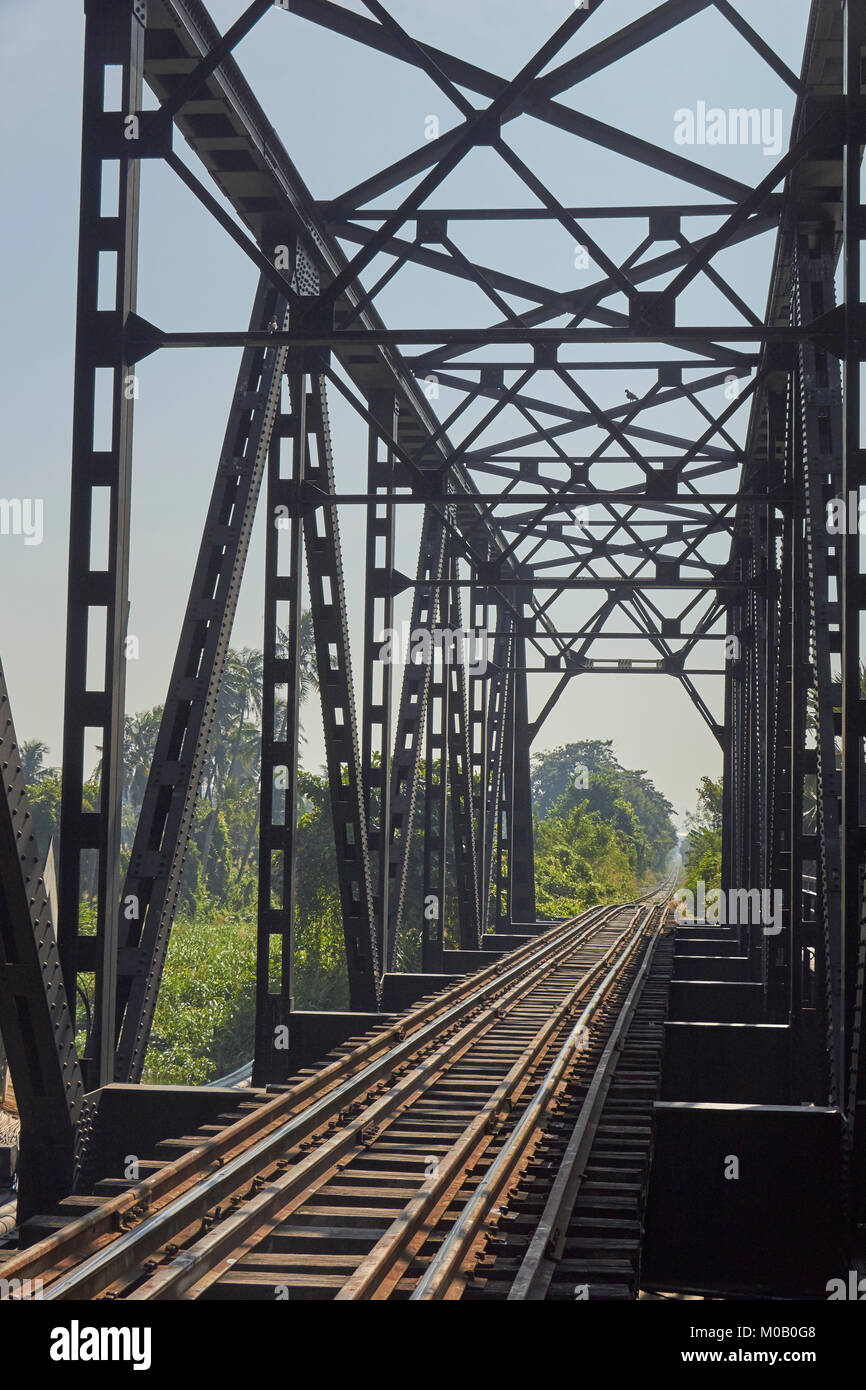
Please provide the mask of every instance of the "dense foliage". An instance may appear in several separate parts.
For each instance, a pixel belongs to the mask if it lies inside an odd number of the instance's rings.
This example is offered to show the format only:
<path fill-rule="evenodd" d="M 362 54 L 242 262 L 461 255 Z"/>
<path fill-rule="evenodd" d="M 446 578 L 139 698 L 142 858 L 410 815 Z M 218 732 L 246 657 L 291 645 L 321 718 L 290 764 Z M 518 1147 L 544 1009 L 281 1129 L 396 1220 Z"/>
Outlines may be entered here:
<path fill-rule="evenodd" d="M 671 819 L 672 807 L 644 772 L 624 769 L 613 754 L 611 741 L 578 742 L 535 755 L 533 774 L 533 791 L 536 810 L 536 878 L 538 911 L 541 916 L 563 916 L 618 895 L 628 896 L 636 885 L 652 881 L 662 873 L 678 839 Z"/>
<path fill-rule="evenodd" d="M 216 714 L 213 744 L 207 759 L 149 1048 L 145 1079 L 155 1083 L 199 1083 L 230 1071 L 251 1056 L 254 1021 L 262 674 L 260 653 L 247 649 L 230 653 Z M 676 840 L 669 804 L 644 773 L 621 768 L 609 742 L 573 744 L 536 757 L 533 776 L 538 917 L 570 916 L 582 907 L 633 892 L 635 886 L 657 878 Z M 327 777 L 302 770 L 299 775 L 298 851 L 295 886 L 296 940 L 293 991 L 298 1008 L 337 1009 L 348 1007 L 344 945 Z M 159 707 L 126 718 L 122 831 L 122 869 L 128 861 L 161 718 Z M 35 739 L 21 749 L 38 839 L 44 848 L 53 837 L 57 848 L 61 787 L 59 771 L 45 764 L 49 749 Z M 419 969 L 424 829 L 424 788 L 417 798 L 410 851 L 404 928 L 398 944 L 398 968 Z M 457 944 L 457 898 L 454 865 L 448 861 L 444 927 L 446 944 Z M 302 636 L 303 692 L 316 685 L 311 627 L 306 616 Z M 84 866 L 84 913 L 91 911 L 95 888 Z M 86 788 L 86 798 L 96 805 L 99 768 Z M 79 1028 L 87 1021 L 82 1000 Z"/>
<path fill-rule="evenodd" d="M 708 890 L 721 887 L 722 821 L 722 779 L 714 780 L 704 775 L 697 790 L 698 800 L 696 812 L 688 817 L 688 831 L 686 839 L 684 858 L 684 887 L 696 893 L 698 882 L 703 882 Z"/>

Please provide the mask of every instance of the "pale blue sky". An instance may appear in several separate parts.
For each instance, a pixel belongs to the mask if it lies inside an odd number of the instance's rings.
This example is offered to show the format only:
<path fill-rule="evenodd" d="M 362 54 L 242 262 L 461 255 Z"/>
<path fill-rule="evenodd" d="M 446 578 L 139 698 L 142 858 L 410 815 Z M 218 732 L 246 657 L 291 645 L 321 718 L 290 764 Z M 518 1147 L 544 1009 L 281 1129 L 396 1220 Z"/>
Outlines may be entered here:
<path fill-rule="evenodd" d="M 20 737 L 45 739 L 60 760 L 83 19 L 75 0 L 0 0 L 0 177 L 7 201 L 0 232 L 4 326 L 0 385 L 3 413 L 0 495 L 44 497 L 46 534 L 41 546 L 24 546 L 21 537 L 0 537 L 0 583 L 4 597 L 0 644 Z M 127 710 L 155 705 L 164 693 L 238 360 L 236 351 L 159 353 L 140 364 L 141 397 L 136 407 L 130 631 L 140 639 L 141 658 L 128 666 Z M 457 120 L 452 107 L 424 75 L 275 9 L 239 47 L 236 58 L 315 196 L 330 198 L 421 143 L 426 116 L 436 114 L 444 131 Z M 760 149 L 733 146 L 682 150 L 673 143 L 675 110 L 697 105 L 781 107 L 786 141 L 794 96 L 715 11 L 709 11 L 561 98 L 566 103 L 753 185 L 772 167 Z M 257 273 L 169 171 L 144 162 L 139 313 L 168 329 L 246 326 Z M 699 775 L 720 770 L 718 747 L 678 684 L 669 678 L 589 676 L 574 681 L 537 741 L 538 749 L 575 739 L 612 738 L 623 763 L 645 768 L 679 809 L 691 807 Z M 441 0 L 429 6 L 393 0 L 389 8 L 412 34 L 502 74 L 512 76 L 571 8 L 559 0 Z M 710 202 L 709 195 L 522 117 L 506 127 L 507 140 L 565 203 Z M 572 241 L 559 227 L 536 223 L 496 231 L 487 224 L 462 224 L 452 232 L 469 256 L 560 289 L 575 285 Z M 406 270 L 378 301 L 381 314 L 393 325 L 484 322 L 493 311 L 479 295 L 420 270 Z M 481 151 L 451 176 L 431 202 L 532 206 L 531 195 L 490 151 Z M 808 0 L 735 0 L 736 7 L 798 72 Z M 763 310 L 772 237 L 764 236 L 728 253 L 718 262 L 758 313 Z M 365 439 L 346 406 L 331 397 L 339 486 L 359 488 L 365 465 Z M 261 528 L 258 524 L 235 626 L 233 645 L 261 645 Z M 645 0 L 608 0 L 561 56 L 566 57 L 645 12 Z M 357 643 L 363 578 L 360 516 L 341 516 L 346 574 Z M 716 291 L 702 283 L 683 300 L 683 321 L 734 321 Z M 590 228 L 617 260 L 644 236 L 645 226 L 606 223 Z M 401 513 L 399 567 L 413 570 L 418 528 Z M 622 400 L 622 381 L 595 372 L 590 386 L 601 403 Z M 306 710 L 307 763 L 315 768 L 322 758 L 317 716 Z M 212 0 L 210 11 L 223 30 L 244 7 L 239 0 Z M 685 407 L 666 422 L 694 436 L 696 417 Z M 545 699 L 551 680 L 540 676 L 530 686 L 533 707 Z M 722 681 L 700 682 L 719 713 Z M 175 148 L 196 167 L 194 155 L 177 139 Z M 719 414 L 725 403 L 718 393 L 706 403 Z M 381 202 L 393 207 L 402 192 L 397 190 Z"/>

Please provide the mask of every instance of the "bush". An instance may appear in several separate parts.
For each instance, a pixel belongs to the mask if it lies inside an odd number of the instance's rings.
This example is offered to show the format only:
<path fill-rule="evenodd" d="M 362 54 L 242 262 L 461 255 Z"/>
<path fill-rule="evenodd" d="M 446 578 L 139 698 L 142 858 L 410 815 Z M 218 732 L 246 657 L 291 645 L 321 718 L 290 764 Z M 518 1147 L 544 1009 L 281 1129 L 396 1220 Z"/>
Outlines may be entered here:
<path fill-rule="evenodd" d="M 255 925 L 251 922 L 202 904 L 204 910 L 176 922 L 172 933 L 146 1061 L 144 1081 L 154 1084 L 200 1084 L 229 1072 L 250 1059 L 253 1050 L 255 1003 Z"/>

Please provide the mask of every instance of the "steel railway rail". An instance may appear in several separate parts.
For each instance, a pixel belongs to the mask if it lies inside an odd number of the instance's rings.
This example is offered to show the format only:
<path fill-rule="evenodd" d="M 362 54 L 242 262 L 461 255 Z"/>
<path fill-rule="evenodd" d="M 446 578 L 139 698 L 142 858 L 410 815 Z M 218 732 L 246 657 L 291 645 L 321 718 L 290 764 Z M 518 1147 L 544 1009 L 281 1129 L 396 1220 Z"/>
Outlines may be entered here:
<path fill-rule="evenodd" d="M 591 909 L 511 952 L 477 975 L 467 976 L 275 1093 L 250 1090 L 221 1130 L 168 1142 L 186 1151 L 168 1161 L 162 1145 L 146 1179 L 117 1194 L 114 1179 L 93 1189 L 94 1209 L 64 1222 L 52 1235 L 2 1261 L 4 1278 L 42 1278 L 44 1299 L 311 1298 L 362 1299 L 459 1297 L 476 1257 L 564 1095 L 588 1070 L 600 1031 L 646 975 L 668 888 L 637 903 Z"/>
<path fill-rule="evenodd" d="M 674 952 L 673 926 L 655 935 L 623 1002 L 613 998 L 592 1042 L 592 1067 L 588 1069 L 588 1083 L 573 1088 L 552 1119 L 543 1143 L 537 1148 L 486 1258 L 478 1261 L 465 1297 L 517 1300 L 632 1299 L 638 1295 L 643 1212 L 650 1169 L 653 1103 L 659 1092 L 664 1032 Z"/>

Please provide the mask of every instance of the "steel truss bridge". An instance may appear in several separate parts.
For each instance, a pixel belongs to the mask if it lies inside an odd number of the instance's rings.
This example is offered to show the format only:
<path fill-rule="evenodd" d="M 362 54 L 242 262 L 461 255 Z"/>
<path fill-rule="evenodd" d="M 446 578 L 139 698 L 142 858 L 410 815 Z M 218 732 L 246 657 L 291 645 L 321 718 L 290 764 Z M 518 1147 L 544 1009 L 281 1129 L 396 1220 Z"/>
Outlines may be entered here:
<path fill-rule="evenodd" d="M 590 0 L 573 8 L 512 77 L 415 39 L 378 0 L 351 9 L 335 0 L 254 0 L 223 34 L 198 0 L 87 0 L 60 847 L 57 881 L 33 835 L 5 678 L 0 670 L 3 793 L 0 797 L 0 1024 L 23 1126 L 18 1215 L 27 1241 L 54 1239 L 37 1268 L 68 1255 L 95 1190 L 133 1221 L 148 1206 L 139 1187 L 107 1188 L 113 1133 L 164 1146 L 210 1123 L 242 1092 L 139 1087 L 256 509 L 267 508 L 255 1060 L 249 1106 L 271 1106 L 293 1144 L 313 1142 L 295 1115 L 308 1089 L 331 1085 L 320 1059 L 337 1056 L 343 1086 L 381 1053 L 394 1065 L 440 1014 L 448 1026 L 563 950 L 591 925 L 537 921 L 529 756 L 533 739 L 571 681 L 600 671 L 678 680 L 721 746 L 724 768 L 723 887 L 781 892 L 782 927 L 676 928 L 676 951 L 663 904 L 597 919 L 580 989 L 613 959 L 636 970 L 633 940 L 653 941 L 639 980 L 655 980 L 640 1029 L 666 1029 L 661 1091 L 636 1052 L 632 1085 L 653 1112 L 655 1149 L 645 1281 L 661 1289 L 809 1291 L 833 1265 L 822 1241 L 851 1261 L 864 1215 L 866 1137 L 861 1012 L 866 957 L 863 636 L 866 582 L 857 526 L 828 527 L 828 502 L 857 500 L 866 475 L 861 403 L 864 352 L 862 147 L 866 138 L 866 7 L 854 0 L 812 0 L 801 71 L 791 71 L 728 0 L 647 0 L 638 18 L 596 40 L 592 18 L 617 0 Z M 153 353 L 214 346 L 243 349 L 129 865 L 121 876 L 120 833 L 136 366 Z M 580 111 L 581 83 L 641 53 L 712 9 L 796 96 L 790 142 L 756 187 Z M 311 25 L 329 33 L 337 71 L 361 49 L 425 76 L 454 117 L 449 128 L 324 202 L 305 184 L 233 55 L 256 24 L 291 33 L 298 62 Z M 248 326 L 212 332 L 149 322 L 136 297 L 142 161 L 165 164 L 260 274 Z M 301 613 L 309 593 L 351 1004 L 345 1014 L 296 1010 L 293 996 Z M 508 137 L 517 118 L 536 123 L 560 149 L 607 151 L 659 179 L 659 202 L 566 207 Z M 388 661 L 381 638 L 405 611 L 412 632 L 487 632 L 490 664 Z M 479 157 L 502 163 L 526 192 L 521 206 L 452 206 L 437 192 L 455 169 Z M 675 1162 L 687 1146 L 696 1170 L 731 1151 L 763 1176 L 709 1233 L 700 1177 Z M 721 262 L 767 232 L 776 238 L 765 311 L 755 312 Z M 353 492 L 340 487 L 328 411 L 337 398 L 367 435 L 366 468 Z M 351 627 L 339 520 L 353 507 L 364 517 L 363 624 Z M 422 1296 L 442 1296 L 483 1221 L 472 1199 L 466 1228 L 431 1265 Z M 793 1286 L 785 1282 L 786 1210 L 805 1202 L 815 1221 Z M 409 889 L 409 848 L 423 789 L 423 896 L 441 907 L 428 921 Z M 532 246 L 556 229 L 588 256 L 589 274 L 566 273 Z M 351 1296 L 382 1296 L 407 1270 L 375 1263 L 357 1272 Z M 680 1206 L 714 1259 L 657 1237 Z M 745 1270 L 731 1250 L 760 1205 L 767 1239 Z M 458 881 L 459 945 L 445 945 L 443 908 L 448 855 Z M 103 753 L 98 807 L 84 802 L 86 749 L 95 737 Z M 120 1259 L 71 1287 L 95 1295 L 138 1267 Z M 80 916 L 83 863 L 96 862 L 95 931 Z M 424 324 L 430 282 L 454 312 L 450 328 Z M 98 450 L 97 379 L 111 387 L 109 443 Z M 376 307 L 403 279 L 402 327 L 388 327 Z M 717 321 L 693 322 L 694 289 L 714 290 Z M 75 1048 L 83 983 L 94 1000 L 84 1051 Z M 420 973 L 396 969 L 402 942 L 421 939 Z M 414 574 L 398 568 L 398 550 L 411 527 L 419 551 Z M 536 714 L 528 693 L 532 673 L 547 675 L 551 693 Z M 108 497 L 107 559 L 95 567 L 102 497 Z M 154 1297 L 191 1285 L 170 1273 L 172 1246 Z M 512 1287 L 535 1297 L 540 1254 Z M 718 710 L 701 694 L 709 671 L 724 685 Z M 108 103 L 108 71 L 121 74 L 120 102 Z M 514 226 L 528 249 L 515 273 Z M 669 202 L 672 178 L 694 201 Z M 87 684 L 95 640 L 101 680 Z"/>

